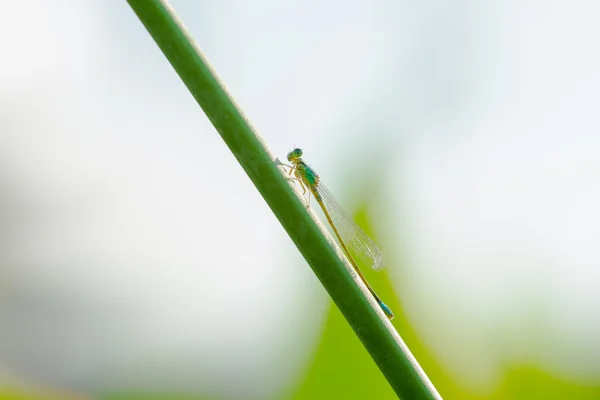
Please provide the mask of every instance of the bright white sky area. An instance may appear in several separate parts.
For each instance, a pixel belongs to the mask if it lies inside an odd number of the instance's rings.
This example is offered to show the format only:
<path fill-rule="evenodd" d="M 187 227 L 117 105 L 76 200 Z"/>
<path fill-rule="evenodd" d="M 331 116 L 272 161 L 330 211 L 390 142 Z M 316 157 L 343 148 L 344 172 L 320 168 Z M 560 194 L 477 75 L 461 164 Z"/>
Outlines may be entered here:
<path fill-rule="evenodd" d="M 600 248 L 600 143 L 598 110 L 600 87 L 598 3 L 590 1 L 399 1 L 236 1 L 202 2 L 175 0 L 171 3 L 266 142 L 281 159 L 294 145 L 304 149 L 305 157 L 344 204 L 344 185 L 360 163 L 382 166 L 375 223 L 381 245 L 389 256 L 407 260 L 403 270 L 389 266 L 398 293 L 425 342 L 457 379 L 483 392 L 494 390 L 502 364 L 521 361 L 540 364 L 571 379 L 592 380 L 600 375 Z M 187 391 L 233 398 L 241 393 L 267 396 L 292 384 L 312 354 L 327 307 L 326 294 L 247 177 L 125 2 L 31 0 L 3 2 L 0 18 L 0 348 L 0 371 L 86 390 L 138 389 Z"/>

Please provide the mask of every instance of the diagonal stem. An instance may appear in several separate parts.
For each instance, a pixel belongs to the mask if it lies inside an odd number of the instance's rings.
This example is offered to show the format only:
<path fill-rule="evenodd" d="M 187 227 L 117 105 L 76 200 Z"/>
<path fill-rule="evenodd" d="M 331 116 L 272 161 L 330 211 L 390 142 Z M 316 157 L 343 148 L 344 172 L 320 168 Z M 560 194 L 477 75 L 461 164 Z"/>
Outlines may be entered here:
<path fill-rule="evenodd" d="M 204 56 L 185 29 L 166 0 L 127 0 L 131 7 L 194 97 L 293 241 L 399 397 L 406 399 L 437 399 L 441 398 L 394 328 L 370 296 L 365 296 L 366 288 L 328 239 L 285 179 L 271 152 L 244 116 Z"/>

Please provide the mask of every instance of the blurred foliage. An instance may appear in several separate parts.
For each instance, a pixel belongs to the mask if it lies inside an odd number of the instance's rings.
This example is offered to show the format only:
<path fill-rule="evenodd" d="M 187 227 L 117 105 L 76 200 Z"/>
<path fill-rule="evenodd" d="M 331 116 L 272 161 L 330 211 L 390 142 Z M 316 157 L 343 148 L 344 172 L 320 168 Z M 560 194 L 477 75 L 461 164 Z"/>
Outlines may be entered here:
<path fill-rule="evenodd" d="M 290 398 L 298 399 L 329 399 L 333 398 L 356 399 L 372 398 L 383 399 L 396 399 L 397 397 L 346 321 L 332 302 L 324 329 L 323 336 L 306 376 Z M 395 317 L 392 322 L 418 361 L 443 397 L 467 399 L 472 398 L 453 383 L 421 342 L 411 326 L 401 305 L 395 295 L 386 270 L 379 272 L 365 269 L 363 272 L 380 297 L 388 304 L 395 313 Z M 369 235 L 373 236 L 370 227 L 367 203 L 363 202 L 355 214 L 355 220 Z M 401 264 L 389 259 L 396 267 Z"/>
<path fill-rule="evenodd" d="M 313 361 L 303 381 L 291 398 L 298 399 L 328 399 L 341 398 L 345 399 L 362 398 L 392 399 L 397 397 L 359 340 L 336 307 L 331 302 L 331 310 L 327 319 L 322 338 Z"/>
<path fill-rule="evenodd" d="M 50 390 L 46 388 L 34 388 L 12 387 L 4 387 L 0 389 L 0 400 L 88 400 L 93 398 L 86 395 L 64 390 Z"/>
<path fill-rule="evenodd" d="M 600 399 L 600 382 L 590 383 L 586 384 L 581 382 L 577 382 L 556 376 L 544 371 L 540 368 L 536 366 L 512 366 L 504 370 L 504 380 L 497 390 L 489 399 L 507 399 L 522 400 L 537 399 L 554 400 L 563 399 L 596 400 Z"/>
<path fill-rule="evenodd" d="M 446 400 L 477 400 L 564 399 L 600 399 L 600 381 L 594 385 L 578 383 L 557 377 L 533 366 L 529 367 L 509 366 L 504 371 L 504 379 L 497 389 L 487 394 L 477 393 L 464 386 L 460 385 L 438 361 L 432 351 L 423 342 L 408 317 L 406 311 L 394 293 L 387 271 L 378 272 L 371 270 L 362 271 L 377 293 L 391 308 L 396 316 L 392 323 L 440 394 Z M 296 400 L 335 399 L 396 399 L 397 397 L 337 308 L 331 302 L 330 311 L 325 324 L 322 338 L 319 344 L 314 358 L 301 382 L 288 397 Z M 368 172 L 364 169 L 348 174 L 355 177 L 348 187 L 360 196 L 360 206 L 355 210 L 354 217 L 358 224 L 372 237 L 377 241 L 371 226 L 370 208 L 380 181 L 371 177 L 384 177 L 381 164 L 369 163 Z M 400 271 L 405 264 L 400 243 L 393 253 L 386 253 L 387 263 Z M 366 185 L 360 186 L 357 182 L 362 182 Z"/>

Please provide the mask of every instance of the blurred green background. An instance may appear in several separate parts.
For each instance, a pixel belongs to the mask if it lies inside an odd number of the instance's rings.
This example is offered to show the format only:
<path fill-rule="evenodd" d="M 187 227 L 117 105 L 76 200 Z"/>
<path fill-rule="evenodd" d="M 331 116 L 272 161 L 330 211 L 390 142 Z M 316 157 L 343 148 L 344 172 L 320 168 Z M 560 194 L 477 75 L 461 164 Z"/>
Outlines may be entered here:
<path fill-rule="evenodd" d="M 171 1 L 173 6 L 270 148 L 282 159 L 292 147 L 302 147 L 306 160 L 387 254 L 386 271 L 364 271 L 373 287 L 397 315 L 392 322 L 444 399 L 600 399 L 600 251 L 599 127 L 600 59 L 597 50 L 599 4 L 587 1 L 460 2 L 354 1 Z M 297 251 L 126 2 L 27 0 L 1 3 L 0 28 L 0 399 L 388 399 L 395 395 Z"/>

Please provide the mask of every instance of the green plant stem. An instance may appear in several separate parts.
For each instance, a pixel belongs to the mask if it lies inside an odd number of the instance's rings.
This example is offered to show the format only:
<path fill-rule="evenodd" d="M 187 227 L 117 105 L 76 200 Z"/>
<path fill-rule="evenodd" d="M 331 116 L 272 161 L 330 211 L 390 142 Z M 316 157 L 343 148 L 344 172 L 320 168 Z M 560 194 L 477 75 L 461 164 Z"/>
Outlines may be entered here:
<path fill-rule="evenodd" d="M 406 399 L 440 399 L 439 395 L 390 322 L 386 319 L 344 258 L 331 243 L 311 214 L 285 179 L 272 154 L 244 116 L 201 52 L 165 0 L 127 0 L 130 5 L 221 136 L 319 279 L 399 397 Z"/>

